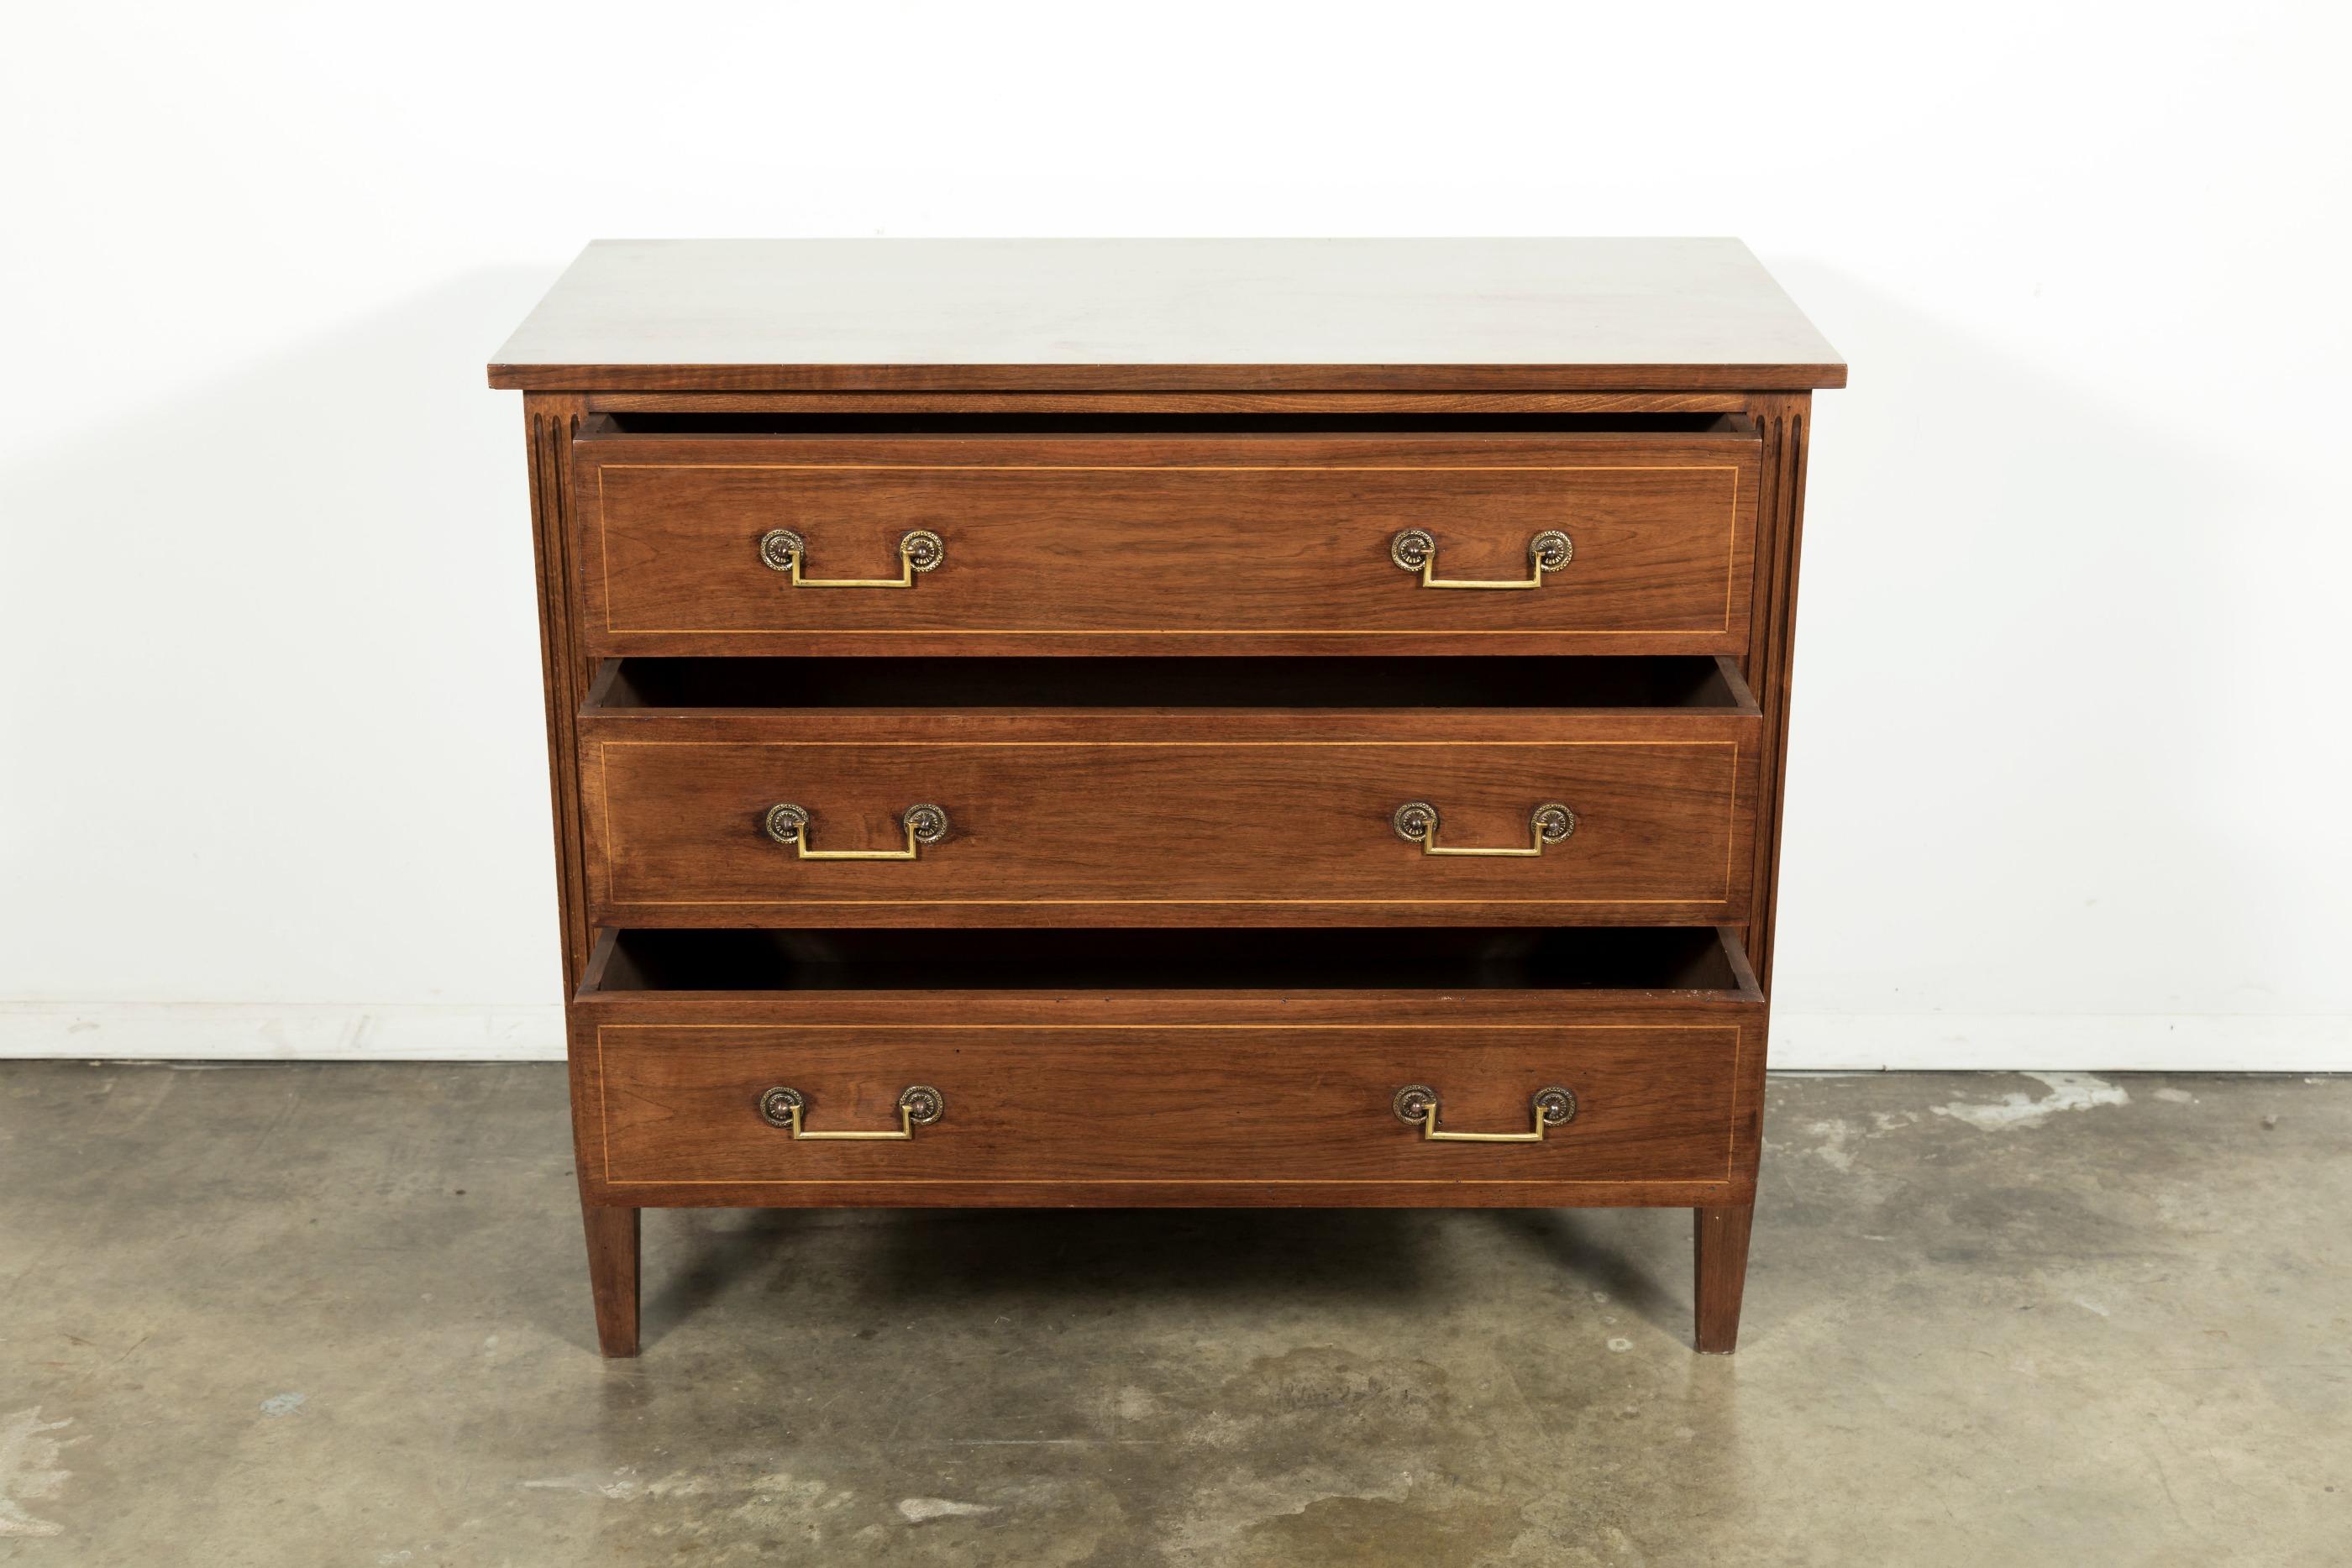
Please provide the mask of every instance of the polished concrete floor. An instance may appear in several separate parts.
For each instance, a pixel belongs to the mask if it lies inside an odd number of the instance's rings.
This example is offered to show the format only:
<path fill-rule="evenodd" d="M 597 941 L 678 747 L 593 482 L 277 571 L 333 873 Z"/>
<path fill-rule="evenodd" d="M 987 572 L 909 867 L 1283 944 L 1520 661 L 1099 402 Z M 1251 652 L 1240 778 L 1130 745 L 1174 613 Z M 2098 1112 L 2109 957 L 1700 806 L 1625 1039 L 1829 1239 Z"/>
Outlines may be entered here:
<path fill-rule="evenodd" d="M 1920 1075 L 1778 1079 L 1741 1350 L 1733 1359 L 1691 1354 L 1685 1213 L 661 1213 L 647 1215 L 646 1355 L 608 1364 L 593 1353 L 558 1070 L 549 1066 L 137 1067 L 0 1062 L 0 1563 L 122 1565 L 810 1563 L 1222 1564 L 2344 1564 L 2352 1551 L 2352 1081 Z"/>

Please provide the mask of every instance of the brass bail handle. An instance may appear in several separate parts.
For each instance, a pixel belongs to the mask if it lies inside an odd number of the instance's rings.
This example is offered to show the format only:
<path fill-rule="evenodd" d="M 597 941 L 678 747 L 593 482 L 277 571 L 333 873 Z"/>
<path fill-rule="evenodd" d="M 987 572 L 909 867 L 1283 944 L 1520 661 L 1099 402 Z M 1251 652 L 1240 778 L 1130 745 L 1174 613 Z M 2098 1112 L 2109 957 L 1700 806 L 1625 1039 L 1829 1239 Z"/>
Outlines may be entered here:
<path fill-rule="evenodd" d="M 1543 1143 L 1548 1128 L 1566 1124 L 1576 1116 L 1578 1106 L 1574 1092 L 1556 1085 L 1538 1090 L 1530 1099 L 1531 1128 L 1526 1133 L 1475 1133 L 1442 1131 L 1438 1125 L 1440 1107 L 1436 1092 L 1425 1084 L 1409 1084 L 1396 1091 L 1391 1105 L 1400 1121 L 1421 1126 L 1423 1140 L 1486 1143 Z"/>
<path fill-rule="evenodd" d="M 798 1090 L 782 1085 L 768 1089 L 758 1098 L 758 1112 L 763 1121 L 772 1127 L 788 1131 L 795 1141 L 911 1141 L 915 1128 L 938 1123 L 944 1114 L 944 1101 L 940 1090 L 929 1085 L 914 1084 L 905 1087 L 896 1101 L 901 1122 L 898 1131 L 807 1131 L 803 1123 L 808 1101 Z"/>
<path fill-rule="evenodd" d="M 1577 828 L 1576 814 L 1564 805 L 1553 801 L 1535 807 L 1529 818 L 1529 847 L 1444 847 L 1435 842 L 1440 823 L 1437 809 L 1426 801 L 1409 801 L 1396 808 L 1391 817 L 1391 826 L 1399 837 L 1420 845 L 1424 855 L 1465 857 L 1532 857 L 1541 855 L 1547 846 L 1566 841 Z"/>
<path fill-rule="evenodd" d="M 818 850 L 811 847 L 811 815 L 803 807 L 787 801 L 772 806 L 762 819 L 763 831 L 773 841 L 794 849 L 799 859 L 808 861 L 917 861 L 920 846 L 940 842 L 950 831 L 948 815 L 940 807 L 927 803 L 908 806 L 899 818 L 907 840 L 903 850 Z"/>
<path fill-rule="evenodd" d="M 1452 580 L 1436 578 L 1437 541 L 1428 530 L 1411 528 L 1397 533 L 1391 539 L 1391 553 L 1393 563 L 1403 570 L 1419 573 L 1421 588 L 1448 590 L 1531 590 L 1543 587 L 1545 574 L 1564 569 L 1573 558 L 1573 541 L 1562 530 L 1551 529 L 1537 533 L 1528 540 L 1529 576 L 1523 580 Z"/>
<path fill-rule="evenodd" d="M 929 572 L 944 562 L 944 543 L 939 535 L 927 529 L 910 530 L 902 536 L 898 546 L 901 570 L 898 579 L 820 579 L 804 576 L 805 541 L 798 532 L 778 528 L 763 534 L 757 544 L 760 561 L 774 571 L 788 573 L 793 588 L 845 588 L 911 589 L 918 574 Z"/>

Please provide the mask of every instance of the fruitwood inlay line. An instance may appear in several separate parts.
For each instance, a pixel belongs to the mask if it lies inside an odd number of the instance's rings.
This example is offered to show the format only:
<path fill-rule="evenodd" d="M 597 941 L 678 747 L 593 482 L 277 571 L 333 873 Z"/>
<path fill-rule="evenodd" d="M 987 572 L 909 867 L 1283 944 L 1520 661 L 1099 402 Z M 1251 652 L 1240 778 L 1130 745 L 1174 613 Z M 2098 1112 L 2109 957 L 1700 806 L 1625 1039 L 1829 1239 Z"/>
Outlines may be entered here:
<path fill-rule="evenodd" d="M 1194 465 L 844 464 L 635 464 L 598 463 L 598 550 L 605 581 L 612 581 L 605 519 L 604 474 L 614 469 L 671 470 L 951 472 L 1279 473 L 1516 473 L 1727 472 L 1731 476 L 1730 528 L 1725 573 L 1726 591 L 1723 622 L 1717 626 L 1644 627 L 1581 631 L 1580 636 L 1625 635 L 1650 636 L 1676 632 L 1729 632 L 1738 580 L 1736 566 L 1739 544 L 1739 470 L 1736 465 L 1355 465 L 1202 464 Z M 604 630 L 611 634 L 759 636 L 774 635 L 768 628 L 618 627 L 607 600 Z M 922 635 L 1099 635 L 1097 629 L 1034 629 L 1019 626 L 923 629 Z M 1251 630 L 1252 635 L 1428 636 L 1426 629 L 1394 630 L 1269 628 Z M 1121 635 L 1232 636 L 1232 628 L 1188 629 L 1143 628 L 1122 632 Z M 902 628 L 805 629 L 793 634 L 812 636 L 907 635 Z M 1448 629 L 1446 636 L 1528 636 L 1526 629 Z"/>
<path fill-rule="evenodd" d="M 613 1176 L 604 1047 L 606 1032 L 711 1030 L 840 1032 L 925 1029 L 944 1031 L 1018 1030 L 1024 1032 L 1143 1030 L 1197 1030 L 1298 1032 L 1319 1030 L 1369 1031 L 1425 1030 L 1554 1033 L 1620 1031 L 1724 1033 L 1731 1035 L 1733 1101 L 1727 1134 L 1727 1173 L 1722 1181 L 1667 1180 L 1656 1185 L 1708 1188 L 1734 1181 L 1739 1113 L 1740 1063 L 1748 1030 L 1737 1025 L 1624 1024 L 1621 1025 L 1499 1024 L 934 1024 L 904 1022 L 880 1025 L 771 1024 L 654 1024 L 597 1025 L 596 1035 L 599 1129 L 604 1144 L 604 1180 L 607 1186 L 737 1186 L 859 1185 L 918 1186 L 961 1185 L 970 1177 L 751 1178 L 619 1180 Z M 1291 1178 L 989 1178 L 991 1185 L 1033 1186 L 1458 1186 L 1466 1177 L 1324 1177 Z M 1475 1180 L 1507 1186 L 1622 1186 L 1624 1178 L 1526 1177 L 1479 1177 Z"/>

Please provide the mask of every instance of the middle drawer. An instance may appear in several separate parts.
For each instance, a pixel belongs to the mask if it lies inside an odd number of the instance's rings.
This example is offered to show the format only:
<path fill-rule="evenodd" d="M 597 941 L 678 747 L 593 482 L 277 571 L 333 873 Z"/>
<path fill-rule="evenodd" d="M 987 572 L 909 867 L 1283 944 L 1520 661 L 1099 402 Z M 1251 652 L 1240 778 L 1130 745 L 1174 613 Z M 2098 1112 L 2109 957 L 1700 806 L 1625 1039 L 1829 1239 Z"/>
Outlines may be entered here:
<path fill-rule="evenodd" d="M 1600 658 L 1498 660 L 627 660 L 605 664 L 581 714 L 581 784 L 591 920 L 613 926 L 1714 924 L 1748 915 L 1760 718 L 1728 660 Z"/>

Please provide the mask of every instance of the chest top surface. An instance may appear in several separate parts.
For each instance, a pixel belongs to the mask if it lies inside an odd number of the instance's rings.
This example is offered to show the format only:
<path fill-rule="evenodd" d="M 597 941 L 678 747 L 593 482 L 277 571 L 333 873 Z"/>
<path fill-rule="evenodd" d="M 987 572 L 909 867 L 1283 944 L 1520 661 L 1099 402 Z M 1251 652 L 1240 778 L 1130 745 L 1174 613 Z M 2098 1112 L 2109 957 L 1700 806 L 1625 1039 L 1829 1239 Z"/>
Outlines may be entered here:
<path fill-rule="evenodd" d="M 1457 391 L 1601 388 L 1791 390 L 1844 385 L 1846 365 L 1740 241 L 1725 238 L 1538 239 L 811 240 L 601 240 L 587 246 L 489 364 L 491 386 L 543 391 Z"/>

